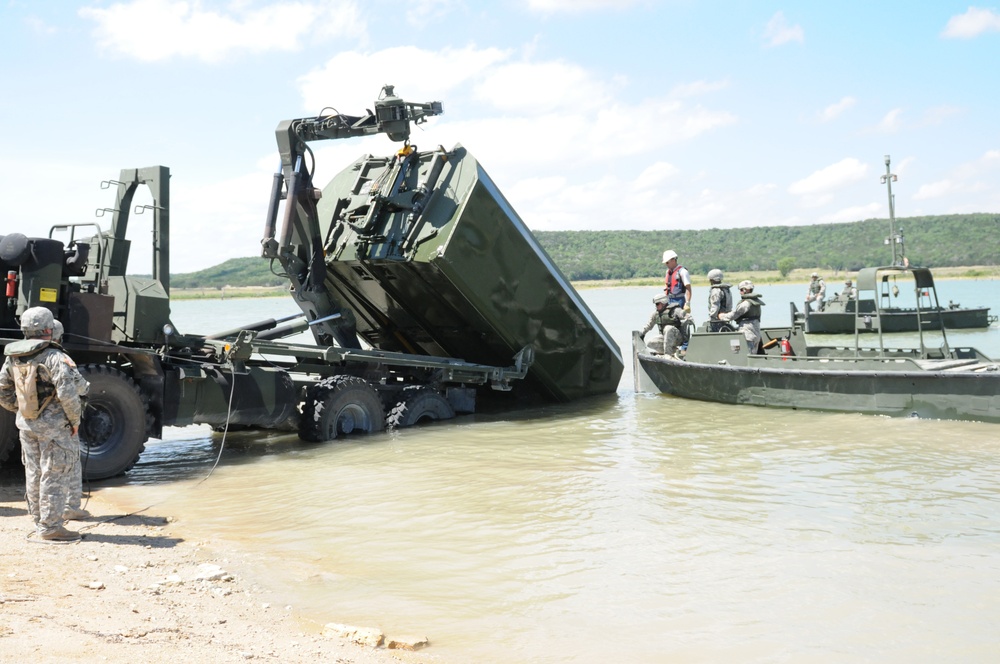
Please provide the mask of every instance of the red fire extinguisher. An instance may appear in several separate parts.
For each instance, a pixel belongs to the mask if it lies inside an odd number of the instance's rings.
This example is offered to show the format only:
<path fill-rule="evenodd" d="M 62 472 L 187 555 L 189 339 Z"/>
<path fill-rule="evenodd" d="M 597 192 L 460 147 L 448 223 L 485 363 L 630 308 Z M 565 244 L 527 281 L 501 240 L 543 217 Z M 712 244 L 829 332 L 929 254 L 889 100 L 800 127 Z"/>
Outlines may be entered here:
<path fill-rule="evenodd" d="M 6 297 L 11 298 L 16 297 L 16 283 L 17 271 L 8 271 L 6 280 Z"/>
<path fill-rule="evenodd" d="M 789 357 L 794 356 L 790 342 L 787 338 L 781 338 L 780 342 L 781 354 L 784 361 Z"/>

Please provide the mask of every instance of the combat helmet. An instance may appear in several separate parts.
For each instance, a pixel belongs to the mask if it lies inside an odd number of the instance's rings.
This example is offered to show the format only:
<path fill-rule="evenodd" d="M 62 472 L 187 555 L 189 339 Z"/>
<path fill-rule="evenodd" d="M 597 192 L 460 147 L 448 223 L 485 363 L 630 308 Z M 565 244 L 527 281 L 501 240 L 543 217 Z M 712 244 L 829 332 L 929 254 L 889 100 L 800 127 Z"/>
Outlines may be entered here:
<path fill-rule="evenodd" d="M 667 304 L 669 299 L 665 293 L 661 293 L 654 297 L 653 300 L 654 305 L 659 304 Z"/>
<path fill-rule="evenodd" d="M 26 310 L 22 313 L 20 323 L 21 329 L 26 338 L 36 338 L 42 336 L 43 331 L 52 329 L 54 325 L 54 317 L 52 313 L 48 308 L 42 307 L 33 307 Z"/>
<path fill-rule="evenodd" d="M 716 268 L 709 271 L 707 277 L 711 283 L 721 283 L 724 278 L 724 274 L 721 270 Z"/>
<path fill-rule="evenodd" d="M 742 291 L 744 290 L 752 292 L 754 289 L 754 283 L 750 280 L 743 280 L 738 284 L 738 289 Z"/>

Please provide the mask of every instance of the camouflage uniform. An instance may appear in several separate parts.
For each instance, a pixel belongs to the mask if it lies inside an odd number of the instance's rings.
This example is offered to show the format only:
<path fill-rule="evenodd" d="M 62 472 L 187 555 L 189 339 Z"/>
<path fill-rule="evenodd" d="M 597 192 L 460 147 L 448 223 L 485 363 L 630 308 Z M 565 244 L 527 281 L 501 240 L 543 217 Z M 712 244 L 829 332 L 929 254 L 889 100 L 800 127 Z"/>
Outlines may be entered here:
<path fill-rule="evenodd" d="M 651 316 L 647 324 L 640 332 L 640 336 L 644 337 L 655 325 L 663 338 L 663 353 L 670 355 L 674 354 L 678 348 L 684 341 L 682 326 L 686 316 L 681 305 L 667 304 L 665 295 L 655 297 L 653 302 L 665 304 L 662 308 L 658 307 Z"/>
<path fill-rule="evenodd" d="M 816 302 L 815 310 L 820 311 L 824 309 L 824 303 L 826 287 L 824 280 L 815 273 L 812 273 L 811 280 L 807 291 L 806 304 L 807 308 L 811 307 L 811 302 Z"/>
<path fill-rule="evenodd" d="M 6 359 L 0 371 L 0 406 L 17 413 L 16 424 L 19 429 L 26 483 L 26 499 L 29 511 L 41 535 L 63 531 L 63 516 L 68 496 L 75 490 L 79 491 L 79 481 L 73 473 L 74 459 L 79 460 L 79 444 L 71 432 L 80 424 L 81 409 L 75 365 L 70 357 L 43 338 L 28 338 L 8 344 L 5 349 Z M 36 389 L 39 405 L 45 404 L 36 417 L 26 417 L 19 408 L 14 373 L 16 368 L 32 364 L 36 365 L 37 376 Z M 22 327 L 28 336 L 25 320 L 33 310 L 29 309 L 22 316 Z"/>
<path fill-rule="evenodd" d="M 67 512 L 73 514 L 86 514 L 82 509 L 82 466 L 80 457 L 78 453 L 74 458 L 74 465 L 72 473 L 76 479 L 67 498 Z M 89 383 L 78 370 L 72 372 L 77 388 L 78 395 L 82 397 L 87 395 L 89 391 Z M 64 331 L 63 324 L 56 319 L 53 323 L 52 344 L 62 350 L 61 342 Z M 71 436 L 76 444 L 76 449 L 80 450 L 79 434 Z"/>
<path fill-rule="evenodd" d="M 708 303 L 709 309 L 709 324 L 708 329 L 713 332 L 726 331 L 732 330 L 729 325 L 719 320 L 719 314 L 730 312 L 732 307 L 732 296 L 729 284 L 719 283 L 711 283 Z"/>
<path fill-rule="evenodd" d="M 739 287 L 742 299 L 732 312 L 719 314 L 719 321 L 732 321 L 737 322 L 739 326 L 738 330 L 743 333 L 748 351 L 751 354 L 759 352 L 761 337 L 760 321 L 762 312 L 761 308 L 764 304 L 759 295 L 753 293 L 753 284 L 748 281 L 742 281 Z"/>

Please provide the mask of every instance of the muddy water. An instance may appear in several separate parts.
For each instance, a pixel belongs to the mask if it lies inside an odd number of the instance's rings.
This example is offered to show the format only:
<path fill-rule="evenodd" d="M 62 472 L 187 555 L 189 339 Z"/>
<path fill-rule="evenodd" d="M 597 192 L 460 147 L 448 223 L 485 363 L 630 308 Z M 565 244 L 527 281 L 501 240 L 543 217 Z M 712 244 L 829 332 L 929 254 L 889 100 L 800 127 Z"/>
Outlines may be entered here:
<path fill-rule="evenodd" d="M 427 635 L 440 662 L 913 661 L 996 661 L 1000 654 L 995 618 L 1000 612 L 1000 428 L 994 425 L 897 419 L 712 405 L 632 392 L 629 369 L 617 394 L 567 406 L 547 406 L 504 416 L 472 416 L 437 425 L 319 445 L 301 444 L 293 434 L 213 434 L 201 426 L 170 430 L 166 440 L 152 443 L 125 485 L 103 487 L 102 496 L 176 515 L 196 537 L 233 540 L 259 558 L 282 599 L 316 620 L 378 626 L 388 633 Z M 177 302 L 174 317 L 180 330 L 208 332 L 295 310 L 289 301 Z M 645 322 L 650 294 L 641 288 L 582 292 L 627 355 L 630 330 Z M 944 297 L 1000 310 L 994 282 L 945 282 Z M 801 287 L 765 290 L 767 323 L 784 324 Z M 1000 356 L 997 327 L 969 334 L 967 341 Z M 952 296 L 950 283 L 977 290 Z M 221 463 L 205 479 L 221 450 Z"/>

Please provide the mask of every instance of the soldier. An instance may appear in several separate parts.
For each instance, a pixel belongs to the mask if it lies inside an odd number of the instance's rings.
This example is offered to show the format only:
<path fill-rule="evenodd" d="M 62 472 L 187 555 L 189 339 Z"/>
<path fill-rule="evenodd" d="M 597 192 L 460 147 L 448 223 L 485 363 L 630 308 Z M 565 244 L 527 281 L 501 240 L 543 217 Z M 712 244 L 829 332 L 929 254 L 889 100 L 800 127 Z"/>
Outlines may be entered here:
<path fill-rule="evenodd" d="M 709 317 L 708 330 L 712 332 L 731 331 L 732 329 L 728 323 L 720 321 L 718 317 L 720 313 L 729 313 L 732 309 L 732 301 L 731 286 L 723 283 L 724 275 L 720 269 L 711 269 L 707 275 L 710 282 L 710 288 L 708 304 L 709 308 Z"/>
<path fill-rule="evenodd" d="M 823 279 L 815 271 L 811 276 L 811 280 L 808 289 L 805 304 L 807 311 L 811 308 L 811 303 L 816 301 L 816 305 L 813 309 L 817 311 L 822 311 L 824 307 L 825 291 L 826 287 Z"/>
<path fill-rule="evenodd" d="M 663 252 L 662 261 L 667 268 L 665 279 L 665 291 L 668 295 L 670 304 L 683 307 L 684 313 L 690 313 L 691 308 L 692 290 L 690 275 L 687 269 L 678 264 L 678 254 L 672 250 L 667 250 Z"/>
<path fill-rule="evenodd" d="M 658 327 L 659 332 L 663 338 L 663 353 L 669 355 L 675 355 L 679 346 L 685 341 L 683 327 L 687 317 L 681 306 L 670 302 L 666 293 L 655 296 L 653 300 L 656 310 L 651 316 L 647 324 L 639 334 L 643 338 L 654 326 Z"/>
<path fill-rule="evenodd" d="M 845 287 L 843 292 L 845 300 L 856 300 L 858 296 L 858 292 L 856 287 L 854 287 L 851 279 L 845 279 Z"/>
<path fill-rule="evenodd" d="M 90 512 L 82 508 L 82 467 L 79 453 L 74 458 L 73 474 L 76 479 L 67 498 L 67 507 L 63 515 L 64 521 L 85 519 L 91 516 Z M 52 345 L 63 350 L 61 345 L 64 329 L 60 320 L 53 320 Z M 74 371 L 73 374 L 79 396 L 84 397 L 89 391 L 89 384 L 79 371 Z M 79 435 L 72 436 L 79 450 Z"/>
<path fill-rule="evenodd" d="M 21 328 L 26 339 L 8 344 L 3 351 L 7 357 L 0 371 L 0 406 L 17 413 L 16 424 L 19 429 L 26 483 L 26 502 L 41 539 L 56 542 L 79 540 L 79 533 L 67 530 L 63 524 L 67 498 L 79 481 L 73 474 L 74 457 L 79 457 L 79 446 L 75 439 L 81 419 L 81 406 L 75 377 L 76 367 L 70 357 L 50 344 L 54 321 L 51 311 L 43 307 L 32 307 L 21 315 Z"/>
<path fill-rule="evenodd" d="M 742 280 L 738 286 L 741 296 L 741 302 L 729 313 L 719 314 L 719 321 L 733 321 L 739 323 L 739 331 L 743 332 L 747 346 L 748 352 L 752 354 L 761 352 L 759 348 L 761 337 L 760 327 L 761 309 L 764 304 L 759 295 L 753 294 L 754 284 L 749 280 Z"/>

